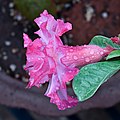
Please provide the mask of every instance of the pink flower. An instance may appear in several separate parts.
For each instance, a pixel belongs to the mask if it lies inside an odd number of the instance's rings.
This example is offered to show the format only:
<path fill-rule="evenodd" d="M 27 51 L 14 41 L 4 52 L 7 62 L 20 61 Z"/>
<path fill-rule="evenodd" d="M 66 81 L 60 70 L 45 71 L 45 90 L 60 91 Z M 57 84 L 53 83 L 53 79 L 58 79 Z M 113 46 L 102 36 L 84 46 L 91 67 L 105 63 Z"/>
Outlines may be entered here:
<path fill-rule="evenodd" d="M 48 14 L 46 10 L 41 14 L 41 16 L 40 17 L 35 19 L 35 21 L 39 27 L 41 29 L 36 32 L 40 37 L 40 38 L 35 39 L 32 43 L 32 40 L 25 34 L 23 34 L 24 42 L 24 47 L 27 47 L 27 53 L 26 51 L 27 61 L 25 69 L 26 70 L 28 70 L 30 76 L 29 83 L 27 87 L 30 88 L 33 86 L 37 86 L 38 87 L 42 84 L 46 82 L 49 82 L 48 88 L 45 94 L 47 96 L 51 98 L 51 103 L 53 103 L 57 105 L 60 110 L 64 110 L 64 109 L 73 107 L 73 106 L 77 105 L 78 101 L 77 99 L 67 95 L 67 92 L 66 83 L 70 81 L 74 78 L 74 76 L 78 74 L 79 70 L 76 66 L 82 66 L 91 63 L 96 62 L 100 60 L 105 56 L 110 53 L 113 49 L 111 48 L 100 48 L 99 46 L 93 45 L 88 45 L 72 47 L 63 45 L 62 40 L 61 42 L 60 36 L 67 31 L 72 29 L 72 25 L 69 23 L 65 23 L 61 20 L 58 19 L 57 22 L 52 15 Z"/>

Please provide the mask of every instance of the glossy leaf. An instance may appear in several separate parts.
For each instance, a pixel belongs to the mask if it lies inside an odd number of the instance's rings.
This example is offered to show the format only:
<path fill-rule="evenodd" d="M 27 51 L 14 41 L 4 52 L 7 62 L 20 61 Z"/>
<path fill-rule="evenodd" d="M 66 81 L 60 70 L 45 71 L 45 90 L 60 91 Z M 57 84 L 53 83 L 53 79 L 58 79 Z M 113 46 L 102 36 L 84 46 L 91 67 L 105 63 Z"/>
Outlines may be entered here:
<path fill-rule="evenodd" d="M 120 69 L 120 60 L 116 61 L 110 61 L 100 62 L 92 64 L 87 65 L 82 68 L 81 69 L 77 76 L 74 78 L 73 83 L 73 88 L 75 93 L 80 101 L 83 101 L 89 98 L 94 95 L 94 94 L 101 85 L 106 81 Z"/>
<path fill-rule="evenodd" d="M 97 45 L 104 48 L 104 47 L 109 46 L 111 46 L 116 49 L 120 49 L 120 45 L 117 44 L 112 42 L 112 40 L 109 40 L 111 39 L 100 35 L 97 36 L 93 37 L 90 43 L 89 44 Z"/>
<path fill-rule="evenodd" d="M 106 60 L 117 57 L 120 57 L 120 50 L 115 50 L 113 51 L 107 56 Z"/>

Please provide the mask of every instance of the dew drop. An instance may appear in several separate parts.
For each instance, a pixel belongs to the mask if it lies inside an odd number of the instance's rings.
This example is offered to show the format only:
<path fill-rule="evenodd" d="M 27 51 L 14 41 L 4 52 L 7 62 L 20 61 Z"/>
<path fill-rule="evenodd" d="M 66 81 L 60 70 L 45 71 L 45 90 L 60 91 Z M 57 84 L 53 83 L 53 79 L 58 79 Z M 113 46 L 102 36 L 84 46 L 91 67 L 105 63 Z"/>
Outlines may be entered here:
<path fill-rule="evenodd" d="M 60 87 L 56 87 L 56 90 L 60 89 L 58 88 Z"/>
<path fill-rule="evenodd" d="M 39 60 L 42 58 L 38 57 L 38 61 Z"/>
<path fill-rule="evenodd" d="M 100 54 L 98 51 L 97 54 Z"/>
<path fill-rule="evenodd" d="M 66 74 L 64 73 L 63 71 L 62 75 Z"/>
<path fill-rule="evenodd" d="M 69 51 L 67 54 L 68 55 L 70 55 Z"/>
<path fill-rule="evenodd" d="M 77 90 L 77 87 L 73 88 L 76 90 Z"/>
<path fill-rule="evenodd" d="M 87 70 L 87 67 L 84 67 L 85 70 Z"/>
<path fill-rule="evenodd" d="M 93 55 L 94 53 L 93 49 L 92 51 L 91 49 L 90 54 Z"/>
<path fill-rule="evenodd" d="M 69 59 L 69 56 L 66 56 L 66 59 Z"/>
<path fill-rule="evenodd" d="M 85 58 L 85 60 L 86 62 L 90 62 L 90 59 L 89 58 Z"/>
<path fill-rule="evenodd" d="M 73 52 L 73 49 L 71 47 L 70 52 Z"/>
<path fill-rule="evenodd" d="M 101 55 L 103 55 L 103 52 L 100 52 Z"/>
<path fill-rule="evenodd" d="M 72 107 L 68 105 L 68 108 L 70 108 Z"/>
<path fill-rule="evenodd" d="M 77 56 L 73 56 L 73 59 L 76 60 L 79 58 Z"/>

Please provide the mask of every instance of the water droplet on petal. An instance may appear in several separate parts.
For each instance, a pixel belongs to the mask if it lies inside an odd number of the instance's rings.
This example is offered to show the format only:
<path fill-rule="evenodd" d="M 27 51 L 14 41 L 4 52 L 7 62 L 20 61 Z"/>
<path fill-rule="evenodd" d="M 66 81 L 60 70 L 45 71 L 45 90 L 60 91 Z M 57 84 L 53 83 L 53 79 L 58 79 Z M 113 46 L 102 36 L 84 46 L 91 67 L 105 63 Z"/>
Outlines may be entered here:
<path fill-rule="evenodd" d="M 93 49 L 92 51 L 91 49 L 90 54 L 93 55 L 94 53 Z"/>
<path fill-rule="evenodd" d="M 97 54 L 100 54 L 98 51 Z"/>
<path fill-rule="evenodd" d="M 38 61 L 39 60 L 42 58 L 38 57 Z"/>
<path fill-rule="evenodd" d="M 73 56 L 73 59 L 76 60 L 79 58 L 77 56 Z"/>
<path fill-rule="evenodd" d="M 67 54 L 68 55 L 70 55 L 69 51 Z"/>
<path fill-rule="evenodd" d="M 69 59 L 69 56 L 66 56 L 66 59 Z"/>
<path fill-rule="evenodd" d="M 101 52 L 99 53 L 102 55 L 105 53 Z"/>
<path fill-rule="evenodd" d="M 68 108 L 70 108 L 72 107 L 68 105 Z"/>
<path fill-rule="evenodd" d="M 89 58 L 85 58 L 85 60 L 86 62 L 90 62 L 90 59 Z"/>
<path fill-rule="evenodd" d="M 59 87 L 56 87 L 56 90 L 59 90 Z"/>
<path fill-rule="evenodd" d="M 70 52 L 73 52 L 73 49 L 71 47 Z"/>

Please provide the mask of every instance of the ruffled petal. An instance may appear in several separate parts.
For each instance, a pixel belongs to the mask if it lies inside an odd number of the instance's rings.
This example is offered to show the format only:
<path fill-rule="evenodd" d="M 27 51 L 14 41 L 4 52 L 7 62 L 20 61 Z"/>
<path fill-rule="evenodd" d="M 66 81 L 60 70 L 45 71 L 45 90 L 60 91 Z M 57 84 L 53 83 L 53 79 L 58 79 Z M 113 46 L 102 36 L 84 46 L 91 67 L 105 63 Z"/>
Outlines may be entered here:
<path fill-rule="evenodd" d="M 60 82 L 62 86 L 62 88 L 65 88 L 67 82 L 71 81 L 78 73 L 79 71 L 79 69 L 77 68 L 68 67 L 63 64 L 61 63 L 63 62 L 59 63 L 58 62 L 57 69 L 58 77 Z"/>
<path fill-rule="evenodd" d="M 32 68 L 33 69 L 28 69 L 29 71 L 30 77 L 30 81 L 32 78 L 32 85 L 30 87 L 34 86 L 38 86 L 38 84 L 42 84 L 46 82 L 48 82 L 49 78 L 50 77 L 47 77 L 47 79 L 44 79 L 44 76 L 46 78 L 45 76 L 47 75 L 47 76 L 49 75 L 50 71 L 50 68 L 49 63 L 47 59 L 44 59 L 41 63 L 39 62 L 35 63 Z M 34 78 L 34 82 L 33 80 Z"/>
<path fill-rule="evenodd" d="M 48 19 L 49 15 L 46 9 L 45 11 L 44 9 L 43 13 L 40 14 L 40 17 L 39 17 L 34 20 L 36 24 L 40 27 L 42 23 L 46 22 Z"/>
<path fill-rule="evenodd" d="M 28 36 L 27 34 L 23 33 L 24 44 L 24 48 L 28 46 L 32 41 Z"/>
<path fill-rule="evenodd" d="M 60 89 L 52 95 L 51 95 L 50 99 L 51 97 L 50 102 L 56 104 L 59 110 L 65 110 L 65 109 L 73 107 L 77 105 L 78 101 L 78 99 L 77 98 L 73 98 L 73 97 L 67 95 L 66 89 Z"/>
<path fill-rule="evenodd" d="M 65 23 L 63 22 L 65 21 L 58 19 L 57 21 L 56 34 L 59 36 L 63 36 L 61 35 L 68 31 L 72 29 L 72 24 L 68 23 L 69 22 Z"/>
<path fill-rule="evenodd" d="M 50 97 L 59 89 L 60 85 L 60 84 L 57 74 L 54 74 L 53 73 L 52 78 L 49 82 L 48 88 L 45 94 L 46 96 Z"/>

